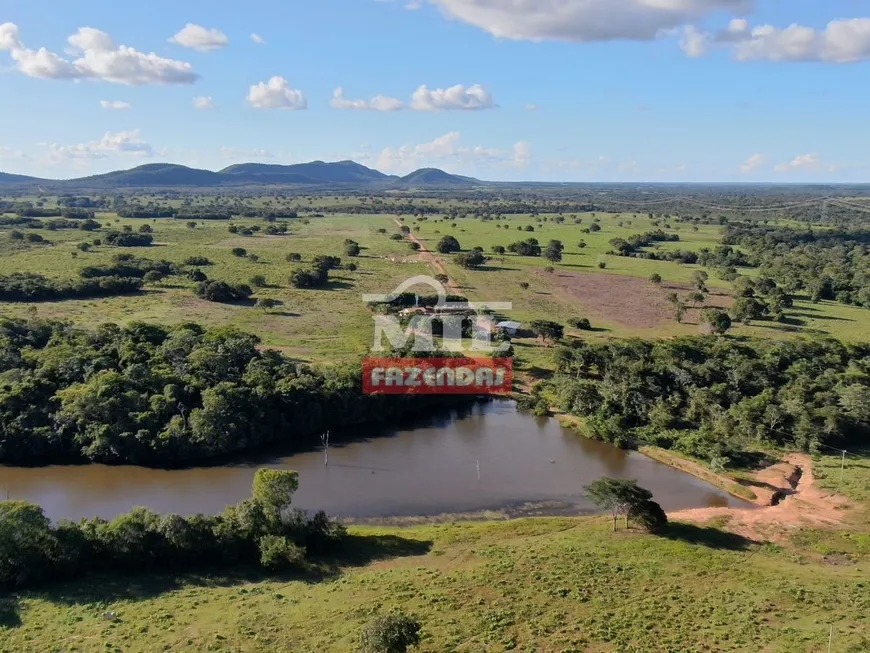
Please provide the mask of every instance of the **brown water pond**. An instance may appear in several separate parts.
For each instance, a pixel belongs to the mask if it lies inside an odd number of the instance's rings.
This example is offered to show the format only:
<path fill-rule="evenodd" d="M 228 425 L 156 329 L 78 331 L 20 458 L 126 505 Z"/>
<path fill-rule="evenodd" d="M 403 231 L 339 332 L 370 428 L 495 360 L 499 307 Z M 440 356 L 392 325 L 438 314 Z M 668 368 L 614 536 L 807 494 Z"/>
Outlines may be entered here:
<path fill-rule="evenodd" d="M 0 467 L 0 493 L 40 504 L 51 519 L 100 516 L 108 519 L 135 506 L 188 515 L 198 513 L 213 514 L 249 496 L 254 471 L 260 466 L 299 471 L 300 487 L 293 502 L 298 507 L 356 519 L 494 511 L 511 514 L 580 513 L 595 509 L 583 495 L 583 486 L 602 476 L 634 479 L 650 490 L 666 510 L 744 504 L 708 483 L 636 453 L 623 451 L 607 444 L 590 441 L 561 426 L 556 420 L 518 412 L 510 401 L 481 404 L 392 429 L 333 435 L 327 467 L 321 450 L 286 456 L 275 455 L 219 467 L 167 470 L 96 465 L 25 468 Z"/>

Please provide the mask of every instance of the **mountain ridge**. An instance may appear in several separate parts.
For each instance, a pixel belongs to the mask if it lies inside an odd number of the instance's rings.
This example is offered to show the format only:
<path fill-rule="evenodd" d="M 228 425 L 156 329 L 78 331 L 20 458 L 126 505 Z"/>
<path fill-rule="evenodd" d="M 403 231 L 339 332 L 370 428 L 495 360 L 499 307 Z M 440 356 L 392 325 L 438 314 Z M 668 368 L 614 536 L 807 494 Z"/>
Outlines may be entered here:
<path fill-rule="evenodd" d="M 482 183 L 476 179 L 451 174 L 436 168 L 422 168 L 402 177 L 386 174 L 353 161 L 346 160 L 335 162 L 316 161 L 289 165 L 258 163 L 244 163 L 234 164 L 217 171 L 206 170 L 170 163 L 150 163 L 132 168 L 78 178 L 62 180 L 45 179 L 0 172 L 0 188 L 40 185 L 55 188 L 120 189 L 143 188 L 274 186 L 314 186 L 367 187 L 380 189 L 401 188 L 445 188 L 470 187 Z"/>

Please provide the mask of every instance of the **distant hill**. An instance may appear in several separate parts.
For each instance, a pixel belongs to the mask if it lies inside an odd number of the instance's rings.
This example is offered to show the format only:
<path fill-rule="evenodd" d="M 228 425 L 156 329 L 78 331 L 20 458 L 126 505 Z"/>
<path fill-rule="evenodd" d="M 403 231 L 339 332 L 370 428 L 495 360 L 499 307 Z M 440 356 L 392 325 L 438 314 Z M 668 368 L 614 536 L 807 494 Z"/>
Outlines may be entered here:
<path fill-rule="evenodd" d="M 10 185 L 33 184 L 44 182 L 45 180 L 33 177 L 0 172 L 0 185 Z"/>
<path fill-rule="evenodd" d="M 0 186 L 46 185 L 56 189 L 97 189 L 252 186 L 262 185 L 298 185 L 326 187 L 333 186 L 376 188 L 445 188 L 468 187 L 481 183 L 474 179 L 449 174 L 441 170 L 429 168 L 416 171 L 404 177 L 388 175 L 352 161 L 329 162 L 315 161 L 308 163 L 289 165 L 250 163 L 232 165 L 217 172 L 164 163 L 147 164 L 130 169 L 68 180 L 50 180 L 0 173 Z"/>
<path fill-rule="evenodd" d="M 402 186 L 411 187 L 469 187 L 480 183 L 479 181 L 471 178 L 447 173 L 439 169 L 431 168 L 424 168 L 411 173 L 400 179 L 399 182 Z"/>
<path fill-rule="evenodd" d="M 223 182 L 219 174 L 211 171 L 195 169 L 179 165 L 158 163 L 143 165 L 129 170 L 117 171 L 104 174 L 63 181 L 63 185 L 80 186 L 89 188 L 162 187 L 187 186 L 219 186 Z"/>

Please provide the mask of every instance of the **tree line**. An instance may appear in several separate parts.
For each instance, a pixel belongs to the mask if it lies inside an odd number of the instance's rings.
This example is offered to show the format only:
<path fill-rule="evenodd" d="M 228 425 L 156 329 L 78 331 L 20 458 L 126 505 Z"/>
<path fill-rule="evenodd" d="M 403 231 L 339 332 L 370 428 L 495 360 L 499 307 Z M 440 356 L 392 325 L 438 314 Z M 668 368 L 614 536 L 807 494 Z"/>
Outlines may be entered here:
<path fill-rule="evenodd" d="M 779 342 L 755 340 L 743 341 L 701 336 L 659 341 L 626 340 L 595 343 L 576 341 L 556 349 L 556 376 L 538 389 L 536 397 L 550 396 L 560 409 L 581 417 L 591 436 L 625 445 L 634 438 L 679 451 L 723 466 L 741 461 L 744 451 L 762 446 L 780 446 L 812 451 L 823 445 L 846 448 L 867 443 L 870 436 L 870 344 L 851 345 L 832 340 Z"/>
<path fill-rule="evenodd" d="M 314 557 L 334 549 L 344 538 L 345 528 L 321 511 L 310 518 L 302 511 L 291 508 L 291 496 L 299 486 L 296 472 L 260 469 L 255 474 L 251 498 L 229 507 L 220 515 L 184 517 L 176 514 L 161 515 L 144 508 L 136 508 L 109 521 L 100 518 L 84 519 L 77 523 L 65 520 L 53 526 L 38 505 L 22 501 L 0 501 L 0 588 L 14 589 L 40 583 L 79 577 L 95 572 L 147 570 L 151 572 L 182 571 L 256 564 L 271 570 L 302 568 Z"/>
<path fill-rule="evenodd" d="M 4 319 L 0 321 L 0 372 L 5 382 L 0 388 L 0 463 L 17 464 L 94 461 L 159 466 L 173 466 L 235 454 L 273 444 L 292 449 L 312 445 L 325 430 L 340 431 L 360 424 L 377 424 L 455 404 L 458 399 L 440 396 L 390 396 L 362 394 L 362 371 L 359 363 L 320 369 L 296 363 L 272 350 L 260 350 L 257 336 L 230 328 L 206 329 L 192 322 L 170 328 L 138 322 L 124 328 L 109 323 L 94 330 L 82 330 L 58 321 Z"/>

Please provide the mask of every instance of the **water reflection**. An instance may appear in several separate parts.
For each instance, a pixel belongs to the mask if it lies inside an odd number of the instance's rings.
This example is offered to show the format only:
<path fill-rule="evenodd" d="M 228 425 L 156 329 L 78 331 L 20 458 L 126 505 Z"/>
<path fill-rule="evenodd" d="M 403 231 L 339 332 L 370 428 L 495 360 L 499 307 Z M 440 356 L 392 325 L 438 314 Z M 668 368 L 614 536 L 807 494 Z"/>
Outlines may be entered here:
<path fill-rule="evenodd" d="M 132 467 L 80 466 L 37 468 L 0 468 L 0 492 L 7 486 L 11 497 L 40 503 L 51 518 L 111 517 L 138 505 L 177 514 L 214 513 L 249 496 L 253 473 L 258 466 L 293 469 L 300 473 L 300 487 L 294 502 L 305 509 L 323 509 L 335 515 L 358 518 L 433 514 L 500 509 L 529 502 L 558 505 L 558 511 L 581 512 L 593 509 L 583 495 L 583 486 L 602 476 L 636 479 L 651 491 L 666 510 L 740 503 L 707 483 L 638 454 L 582 438 L 552 420 L 519 413 L 510 402 L 496 402 L 468 407 L 397 428 L 335 433 L 327 467 L 319 450 L 284 457 L 274 456 L 221 467 L 167 471 Z"/>

